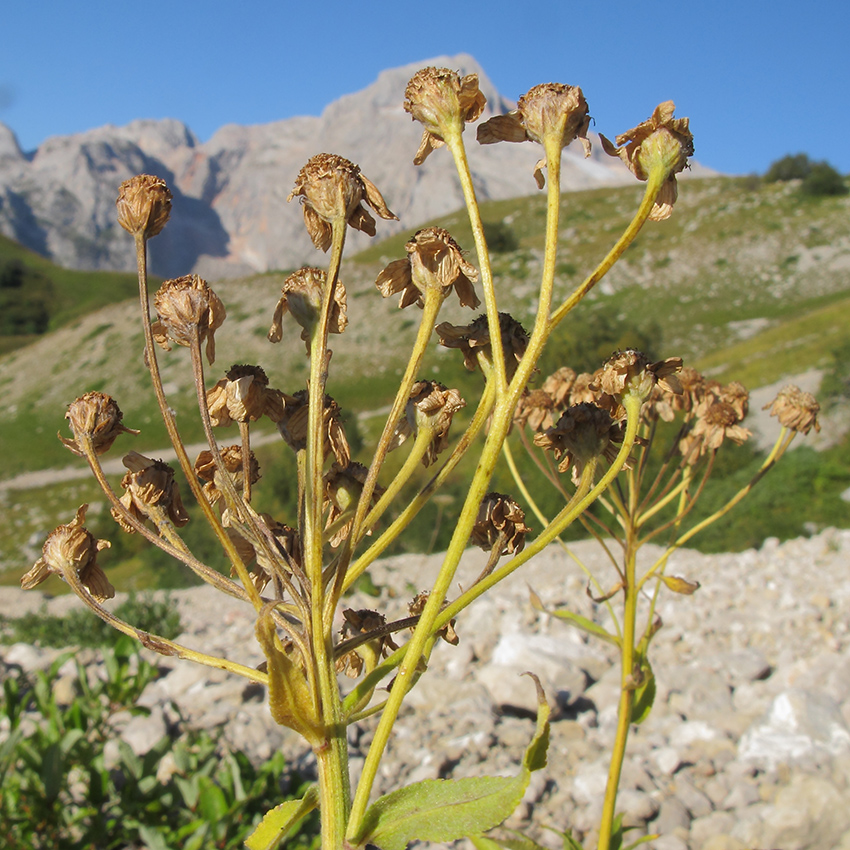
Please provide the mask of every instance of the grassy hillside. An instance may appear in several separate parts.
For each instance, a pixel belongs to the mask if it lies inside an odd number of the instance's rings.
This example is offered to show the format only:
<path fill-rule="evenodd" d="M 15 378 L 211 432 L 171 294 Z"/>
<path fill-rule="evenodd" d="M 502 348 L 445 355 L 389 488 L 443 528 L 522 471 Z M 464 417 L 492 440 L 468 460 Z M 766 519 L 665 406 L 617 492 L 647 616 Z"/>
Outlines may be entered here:
<path fill-rule="evenodd" d="M 850 198 L 801 198 L 793 183 L 765 185 L 750 177 L 683 180 L 675 213 L 670 221 L 648 225 L 618 265 L 553 337 L 552 347 L 575 366 L 598 362 L 612 347 L 637 341 L 658 357 L 675 355 L 724 380 L 738 378 L 753 389 L 812 368 L 833 371 L 850 320 Z M 34 560 L 44 534 L 58 522 L 68 522 L 80 501 L 91 500 L 103 510 L 103 500 L 85 478 L 31 489 L 3 489 L 2 480 L 33 471 L 81 466 L 56 440 L 66 405 L 85 390 L 98 389 L 116 396 L 128 425 L 143 432 L 121 447 L 156 453 L 166 445 L 141 360 L 142 338 L 131 296 L 136 286 L 133 276 L 63 271 L 8 242 L 0 242 L 0 258 L 24 259 L 28 268 L 49 277 L 56 301 L 49 334 L 0 358 L 0 385 L 6 405 L 0 428 L 5 463 L 0 478 L 0 503 L 5 507 L 0 532 L 0 564 L 18 569 Z M 355 442 L 374 438 L 380 419 L 369 414 L 387 404 L 406 361 L 418 317 L 415 307 L 399 313 L 395 299 L 383 301 L 374 286 L 375 276 L 388 261 L 401 257 L 410 231 L 380 242 L 343 264 L 351 324 L 344 335 L 331 339 L 334 352 L 329 389 L 346 411 Z M 303 387 L 308 372 L 304 344 L 288 318 L 283 342 L 273 347 L 265 339 L 284 273 L 215 284 L 229 315 L 217 338 L 218 360 L 208 372 L 208 386 L 234 362 L 258 362 L 268 373 L 273 385 L 291 393 Z M 484 205 L 483 215 L 494 250 L 494 273 L 501 307 L 528 324 L 542 262 L 545 197 L 539 195 Z M 565 298 L 610 247 L 636 207 L 640 186 L 573 193 L 563 199 L 556 298 Z M 840 523 L 845 506 L 836 495 L 850 483 L 846 444 L 821 455 L 799 453 L 798 485 L 783 483 L 785 496 L 816 479 L 826 508 L 811 521 Z M 191 376 L 185 349 L 162 355 L 163 378 L 171 391 L 186 441 L 198 441 L 202 435 L 191 414 Z M 269 509 L 291 501 L 291 469 L 272 467 L 280 452 L 276 434 L 272 443 L 259 449 L 264 470 L 276 482 Z M 427 373 L 462 389 L 478 380 L 434 345 Z M 464 211 L 435 222 L 449 229 L 465 249 L 473 246 Z M 441 543 L 439 508 L 435 507 L 415 544 L 424 548 Z M 746 447 L 729 462 L 728 478 L 745 476 L 756 459 Z M 473 314 L 447 302 L 441 320 L 468 323 Z M 122 571 L 137 575 L 141 555 L 124 544 Z M 745 529 L 735 538 L 721 538 L 716 547 L 752 544 L 752 532 Z M 788 533 L 801 533 L 806 519 L 799 514 L 783 526 Z M 751 524 L 762 537 L 775 531 Z"/>

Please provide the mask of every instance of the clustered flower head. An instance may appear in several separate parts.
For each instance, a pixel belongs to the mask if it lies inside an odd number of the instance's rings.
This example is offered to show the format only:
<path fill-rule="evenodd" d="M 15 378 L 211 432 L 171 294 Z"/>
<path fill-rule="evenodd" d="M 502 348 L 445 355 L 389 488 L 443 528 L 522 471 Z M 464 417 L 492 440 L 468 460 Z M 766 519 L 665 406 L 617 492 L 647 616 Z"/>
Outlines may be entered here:
<path fill-rule="evenodd" d="M 125 492 L 120 501 L 131 517 L 142 523 L 151 517 L 152 509 L 158 509 L 175 527 L 183 527 L 190 519 L 184 508 L 174 476 L 174 469 L 160 460 L 153 460 L 135 452 L 130 452 L 123 459 L 123 465 L 129 470 L 123 477 L 121 485 Z M 127 521 L 123 513 L 116 508 L 112 508 L 111 513 L 113 517 L 125 531 L 132 533 L 136 530 Z"/>
<path fill-rule="evenodd" d="M 139 431 L 125 427 L 122 422 L 123 414 L 115 401 L 111 396 L 98 392 L 88 392 L 70 404 L 65 415 L 75 439 L 69 439 L 57 434 L 60 440 L 70 451 L 79 456 L 85 455 L 79 440 L 83 437 L 91 441 L 91 446 L 97 456 L 109 450 L 119 435 L 123 433 L 138 434 Z"/>
<path fill-rule="evenodd" d="M 448 348 L 457 348 L 463 353 L 465 367 L 470 371 L 474 371 L 478 366 L 478 355 L 483 356 L 488 362 L 492 362 L 492 357 L 490 333 L 486 315 L 482 314 L 468 325 L 456 326 L 446 322 L 440 324 L 435 329 L 440 339 L 440 344 Z M 520 324 L 509 313 L 500 312 L 499 317 L 500 330 L 505 361 L 505 369 L 508 380 L 512 378 L 518 364 L 525 352 L 529 339 L 528 334 Z"/>
<path fill-rule="evenodd" d="M 429 380 L 414 382 L 407 404 L 404 417 L 397 426 L 390 445 L 391 449 L 397 448 L 412 434 L 417 434 L 421 428 L 426 428 L 433 437 L 422 458 L 423 465 L 427 467 L 435 462 L 438 456 L 448 445 L 448 433 L 455 413 L 467 405 L 457 389 L 448 389 L 440 382 Z"/>
<path fill-rule="evenodd" d="M 482 549 L 489 552 L 499 543 L 499 554 L 503 555 L 521 551 L 524 547 L 526 535 L 532 530 L 525 523 L 525 513 L 516 501 L 509 496 L 494 492 L 489 492 L 482 501 L 471 534 L 472 543 Z"/>
<path fill-rule="evenodd" d="M 214 333 L 222 324 L 226 316 L 225 306 L 205 280 L 196 275 L 188 275 L 165 281 L 155 295 L 154 304 L 159 319 L 151 325 L 155 341 L 166 350 L 170 350 L 170 342 L 187 347 L 192 346 L 196 336 L 199 344 L 206 342 L 206 355 L 209 363 L 213 364 L 215 357 Z"/>
<path fill-rule="evenodd" d="M 667 101 L 658 105 L 650 118 L 632 129 L 616 137 L 616 146 L 600 133 L 603 149 L 610 155 L 619 157 L 639 180 L 646 181 L 653 170 L 662 169 L 667 176 L 649 216 L 650 220 L 659 221 L 669 218 L 678 193 L 676 174 L 688 166 L 688 158 L 694 154 L 693 136 L 689 129 L 689 118 L 674 119 L 675 105 L 673 101 Z"/>
<path fill-rule="evenodd" d="M 112 546 L 109 541 L 96 539 L 84 526 L 88 504 L 79 507 L 71 523 L 58 526 L 48 536 L 44 544 L 41 557 L 21 579 L 21 587 L 26 590 L 36 587 L 52 574 L 56 574 L 66 580 L 72 572 L 98 603 L 115 596 L 115 591 L 102 569 L 97 563 L 97 552 Z"/>
<path fill-rule="evenodd" d="M 807 435 L 813 427 L 819 433 L 820 427 L 818 416 L 820 406 L 812 394 L 801 390 L 796 385 L 788 385 L 782 389 L 771 403 L 765 405 L 763 409 L 770 409 L 770 416 L 776 416 L 782 426 Z"/>
<path fill-rule="evenodd" d="M 169 219 L 172 202 L 172 194 L 163 179 L 147 174 L 141 174 L 127 180 L 121 184 L 116 202 L 118 223 L 130 233 L 148 239 L 160 233 Z"/>
<path fill-rule="evenodd" d="M 444 145 L 447 134 L 461 134 L 466 123 L 476 121 L 482 113 L 486 105 L 486 98 L 480 90 L 477 74 L 469 74 L 461 78 L 458 72 L 445 68 L 426 67 L 417 72 L 408 83 L 405 91 L 404 110 L 424 126 L 423 136 L 414 160 L 414 165 L 421 165 L 432 151 Z"/>
<path fill-rule="evenodd" d="M 281 297 L 276 306 L 271 327 L 267 336 L 270 342 L 277 343 L 282 339 L 282 318 L 289 311 L 302 328 L 301 339 L 305 341 L 309 355 L 312 333 L 320 319 L 322 307 L 322 299 L 327 277 L 326 272 L 316 268 L 302 268 L 288 276 L 284 282 Z M 348 325 L 346 291 L 341 281 L 337 280 L 334 287 L 333 297 L 328 318 L 328 332 L 340 335 Z"/>
<path fill-rule="evenodd" d="M 482 144 L 492 144 L 500 141 L 519 142 L 528 140 L 543 144 L 552 135 L 563 149 L 577 138 L 581 139 L 586 158 L 591 154 L 591 144 L 587 137 L 587 131 L 591 120 L 584 95 L 579 87 L 553 83 L 547 83 L 535 86 L 519 99 L 516 109 L 506 115 L 494 116 L 477 128 L 477 141 Z M 534 176 L 539 189 L 546 184 L 542 173 L 546 163 L 545 157 L 535 165 Z"/>
<path fill-rule="evenodd" d="M 245 423 L 258 420 L 263 416 L 267 416 L 273 423 L 282 420 L 285 402 L 283 393 L 268 386 L 269 381 L 263 369 L 258 366 L 236 364 L 228 370 L 225 377 L 205 393 L 211 422 L 214 427 L 226 427 L 235 422 Z"/>
<path fill-rule="evenodd" d="M 355 229 L 374 237 L 376 231 L 375 220 L 363 205 L 364 201 L 384 220 L 398 220 L 396 215 L 390 211 L 377 187 L 362 174 L 359 167 L 343 157 L 333 154 L 322 153 L 314 156 L 304 165 L 297 175 L 294 187 L 286 201 L 301 197 L 305 225 L 316 248 L 326 252 L 332 243 L 332 223 L 342 220 Z"/>
<path fill-rule="evenodd" d="M 399 307 L 403 308 L 415 303 L 423 307 L 425 292 L 433 289 L 444 296 L 454 287 L 461 305 L 476 308 L 480 303 L 473 286 L 479 275 L 478 270 L 466 261 L 458 244 L 444 228 L 430 227 L 419 231 L 405 245 L 407 257 L 390 263 L 377 277 L 376 286 L 385 298 L 401 291 Z"/>

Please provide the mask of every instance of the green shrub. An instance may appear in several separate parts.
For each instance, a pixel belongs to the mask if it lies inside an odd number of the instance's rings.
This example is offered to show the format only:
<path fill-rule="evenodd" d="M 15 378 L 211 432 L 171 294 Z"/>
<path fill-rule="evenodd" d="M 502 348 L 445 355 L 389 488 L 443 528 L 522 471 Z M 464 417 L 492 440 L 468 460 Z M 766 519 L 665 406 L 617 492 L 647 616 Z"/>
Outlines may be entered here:
<path fill-rule="evenodd" d="M 788 155 L 772 163 L 765 174 L 764 178 L 766 182 L 782 182 L 794 179 L 803 179 L 811 172 L 812 164 L 808 156 L 803 153 Z"/>
<path fill-rule="evenodd" d="M 803 180 L 801 186 L 801 191 L 805 194 L 813 196 L 833 196 L 847 194 L 848 190 L 844 177 L 828 163 L 824 161 L 814 163 L 809 172 Z"/>

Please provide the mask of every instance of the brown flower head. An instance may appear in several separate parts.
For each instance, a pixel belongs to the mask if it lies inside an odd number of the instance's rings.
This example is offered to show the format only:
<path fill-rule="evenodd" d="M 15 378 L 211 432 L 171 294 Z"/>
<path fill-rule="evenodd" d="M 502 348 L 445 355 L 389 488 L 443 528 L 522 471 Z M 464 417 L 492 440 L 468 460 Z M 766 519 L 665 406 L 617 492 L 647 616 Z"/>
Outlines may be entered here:
<path fill-rule="evenodd" d="M 737 381 L 733 381 L 722 387 L 718 399 L 731 405 L 739 419 L 742 420 L 747 416 L 749 400 L 749 392 L 743 384 Z"/>
<path fill-rule="evenodd" d="M 127 180 L 121 184 L 116 204 L 119 224 L 133 235 L 140 234 L 147 240 L 161 232 L 170 217 L 172 194 L 163 179 L 151 175 L 141 174 Z"/>
<path fill-rule="evenodd" d="M 683 367 L 677 376 L 683 392 L 670 397 L 674 410 L 689 413 L 696 408 L 705 396 L 705 377 L 693 367 Z"/>
<path fill-rule="evenodd" d="M 326 252 L 332 243 L 332 222 L 342 219 L 355 229 L 374 237 L 376 232 L 375 221 L 363 205 L 364 200 L 381 218 L 388 220 L 399 220 L 388 208 L 380 192 L 360 171 L 359 167 L 342 157 L 334 154 L 323 153 L 314 156 L 303 166 L 296 178 L 295 186 L 288 196 L 287 202 L 300 195 L 307 230 L 316 248 Z"/>
<path fill-rule="evenodd" d="M 459 73 L 445 68 L 427 67 L 418 71 L 408 82 L 405 92 L 404 110 L 423 125 L 424 131 L 420 146 L 414 159 L 414 165 L 421 165 L 432 151 L 444 145 L 446 135 L 461 134 L 466 123 L 476 121 L 482 113 L 486 104 L 486 98 L 479 89 L 477 74 L 470 74 L 461 78 Z"/>
<path fill-rule="evenodd" d="M 335 662 L 336 670 L 351 678 L 357 678 L 363 671 L 365 662 L 364 657 L 369 658 L 371 669 L 376 661 L 399 648 L 389 633 L 381 633 L 386 625 L 385 615 L 370 609 L 345 609 L 343 612 L 344 622 L 340 632 L 341 642 L 360 638 L 364 638 L 363 643 L 337 657 Z M 367 640 L 367 636 L 374 633 L 374 637 Z"/>
<path fill-rule="evenodd" d="M 560 368 L 544 380 L 542 389 L 549 394 L 556 406 L 560 407 L 566 404 L 578 376 L 574 370 L 566 366 Z"/>
<path fill-rule="evenodd" d="M 323 507 L 328 509 L 326 530 L 344 515 L 348 514 L 348 520 L 338 527 L 328 540 L 333 549 L 337 547 L 347 538 L 353 520 L 354 510 L 360 498 L 368 473 L 367 467 L 355 462 L 349 462 L 344 468 L 335 462 L 323 477 L 324 491 Z M 385 488 L 376 485 L 372 494 L 373 505 L 383 493 Z"/>
<path fill-rule="evenodd" d="M 423 612 L 430 595 L 430 591 L 423 591 L 416 595 L 408 606 L 408 610 L 411 617 L 419 617 Z M 447 625 L 441 628 L 437 634 L 445 641 L 456 646 L 459 642 L 459 637 L 454 629 L 456 620 L 452 619 Z M 440 608 L 443 609 L 449 604 L 449 600 L 444 600 Z M 411 631 L 416 627 L 414 626 Z"/>
<path fill-rule="evenodd" d="M 524 393 L 518 401 L 513 418 L 513 422 L 520 427 L 528 426 L 532 431 L 539 431 L 551 427 L 554 423 L 553 414 L 556 410 L 556 404 L 551 395 L 545 389 L 535 389 Z"/>
<path fill-rule="evenodd" d="M 654 169 L 661 168 L 667 177 L 648 217 L 656 222 L 670 217 L 678 193 L 676 175 L 688 166 L 688 158 L 694 154 L 693 136 L 689 129 L 689 120 L 685 118 L 677 119 L 673 117 L 675 109 L 674 101 L 667 101 L 658 105 L 650 118 L 629 131 L 616 137 L 616 146 L 600 133 L 603 149 L 610 155 L 619 157 L 639 180 L 645 181 Z"/>
<path fill-rule="evenodd" d="M 84 436 L 90 439 L 95 454 L 100 455 L 109 450 L 114 442 L 121 433 L 138 434 L 138 430 L 126 428 L 122 423 L 123 414 L 113 398 L 100 392 L 88 392 L 70 404 L 65 415 L 75 439 L 69 439 L 57 434 L 61 442 L 76 455 L 80 456 L 84 454 L 79 441 Z"/>
<path fill-rule="evenodd" d="M 155 341 L 166 350 L 170 350 L 169 340 L 186 347 L 192 346 L 196 333 L 200 345 L 206 339 L 206 356 L 210 364 L 214 363 L 215 353 L 214 333 L 224 322 L 226 313 L 223 303 L 205 281 L 197 275 L 188 275 L 175 279 L 165 281 L 155 295 L 154 303 L 159 319 L 151 325 Z"/>
<path fill-rule="evenodd" d="M 302 562 L 300 538 L 296 530 L 285 524 L 277 521 L 267 513 L 259 513 L 258 518 L 266 530 L 265 537 L 276 557 L 270 560 L 264 547 L 257 548 L 243 536 L 231 525 L 227 530 L 245 564 L 249 564 L 256 559 L 256 563 L 250 570 L 251 581 L 260 593 L 270 582 L 279 575 L 282 568 L 289 575 L 292 571 L 292 567 L 300 567 Z M 236 570 L 232 567 L 230 576 L 236 576 Z"/>
<path fill-rule="evenodd" d="M 195 473 L 205 482 L 203 489 L 209 500 L 213 504 L 219 501 L 224 495 L 224 484 L 212 453 L 208 449 L 199 453 L 194 465 Z M 242 445 L 233 445 L 226 447 L 222 447 L 220 451 L 225 468 L 237 490 L 241 491 L 244 484 L 242 449 Z M 253 486 L 260 478 L 259 464 L 251 451 L 249 465 L 250 482 Z"/>
<path fill-rule="evenodd" d="M 217 382 L 206 394 L 206 398 L 212 425 L 218 427 L 226 427 L 235 422 L 247 422 L 259 420 L 264 415 L 277 424 L 283 416 L 284 406 L 284 397 L 282 392 L 268 387 L 268 379 L 263 369 L 258 366 L 248 365 L 233 365 L 227 372 L 225 378 Z"/>
<path fill-rule="evenodd" d="M 510 497 L 493 491 L 486 495 L 482 501 L 471 534 L 472 543 L 489 553 L 498 544 L 500 548 L 500 555 L 519 552 L 524 548 L 525 536 L 531 529 L 525 523 L 525 514 L 517 502 Z"/>
<path fill-rule="evenodd" d="M 296 392 L 292 397 L 287 396 L 283 418 L 277 423 L 279 431 L 288 445 L 296 452 L 305 449 L 307 438 L 309 393 L 305 390 Z M 323 420 L 325 432 L 324 453 L 325 459 L 332 451 L 338 464 L 344 467 L 350 462 L 350 449 L 343 427 L 340 407 L 332 397 L 326 394 L 324 398 Z"/>
<path fill-rule="evenodd" d="M 312 331 L 319 321 L 322 307 L 322 295 L 327 277 L 326 272 L 316 268 L 302 268 L 287 277 L 283 284 L 281 297 L 276 306 L 272 324 L 267 336 L 270 342 L 277 343 L 282 339 L 282 318 L 288 311 L 302 328 L 301 337 L 305 342 L 309 354 Z M 344 286 L 338 279 L 334 288 L 333 298 L 328 319 L 328 332 L 340 335 L 348 325 L 346 293 Z"/>
<path fill-rule="evenodd" d="M 601 456 L 611 463 L 615 459 L 623 440 L 624 430 L 622 423 L 616 422 L 608 411 L 593 403 L 585 402 L 568 407 L 555 426 L 533 436 L 535 445 L 553 452 L 555 459 L 560 461 L 558 468 L 561 473 L 571 468 L 573 480 L 578 481 L 586 463 L 592 458 Z"/>
<path fill-rule="evenodd" d="M 147 519 L 157 519 L 153 512 L 164 514 L 176 527 L 183 527 L 190 519 L 184 508 L 174 476 L 174 469 L 160 460 L 153 460 L 135 452 L 130 452 L 123 459 L 123 465 L 129 470 L 123 477 L 121 485 L 125 492 L 120 501 L 133 518 L 144 524 Z M 132 533 L 136 530 L 126 521 L 122 513 L 113 507 L 111 513 L 113 517 L 125 531 Z"/>
<path fill-rule="evenodd" d="M 44 544 L 41 557 L 21 579 L 22 589 L 32 589 L 41 583 L 51 574 L 56 574 L 67 581 L 67 576 L 73 571 L 95 600 L 100 602 L 115 596 L 115 590 L 96 561 L 98 552 L 111 546 L 109 541 L 96 539 L 84 526 L 88 504 L 79 507 L 74 520 L 66 525 L 60 525 L 49 534 Z"/>
<path fill-rule="evenodd" d="M 810 393 L 802 391 L 796 385 L 788 385 L 782 389 L 771 403 L 765 405 L 763 409 L 770 409 L 770 416 L 776 416 L 782 426 L 807 435 L 813 427 L 816 431 L 820 432 L 820 425 L 817 418 L 821 407 L 814 396 Z"/>
<path fill-rule="evenodd" d="M 467 326 L 455 326 L 447 322 L 442 323 L 435 328 L 440 340 L 440 344 L 448 348 L 459 348 L 463 354 L 465 367 L 472 372 L 478 367 L 478 355 L 481 354 L 488 362 L 492 362 L 490 335 L 486 314 L 482 314 Z M 507 313 L 501 312 L 499 316 L 500 326 L 507 378 L 511 379 L 527 347 L 529 337 L 523 327 Z"/>
<path fill-rule="evenodd" d="M 447 231 L 438 227 L 431 227 L 418 231 L 406 245 L 407 257 L 390 263 L 378 276 L 375 284 L 385 298 L 401 291 L 399 307 L 403 308 L 415 303 L 422 307 L 424 303 L 423 296 L 430 288 L 446 295 L 453 286 L 462 306 L 476 308 L 480 302 L 474 291 L 473 283 L 478 277 L 478 270 L 465 260 L 459 246 Z"/>
<path fill-rule="evenodd" d="M 606 405 L 600 403 L 600 392 L 593 388 L 597 386 L 602 373 L 602 368 L 593 373 L 584 372 L 577 375 L 569 393 L 569 404 L 574 405 L 585 403 L 594 403 L 607 408 Z"/>
<path fill-rule="evenodd" d="M 739 424 L 743 417 L 739 408 L 728 401 L 718 399 L 714 394 L 708 394 L 695 410 L 696 418 L 692 429 L 679 441 L 679 450 L 687 464 L 695 464 L 703 454 L 718 449 L 726 438 L 740 445 L 751 435 L 750 431 Z"/>
<path fill-rule="evenodd" d="M 606 361 L 598 378 L 589 388 L 611 396 L 620 397 L 628 393 L 635 393 L 645 400 L 654 386 L 659 384 L 672 393 L 682 392 L 676 374 L 682 367 L 682 358 L 669 358 L 663 361 L 651 363 L 646 355 L 634 349 L 628 349 L 624 351 L 617 351 Z"/>
<path fill-rule="evenodd" d="M 546 137 L 553 133 L 563 149 L 577 138 L 581 139 L 586 157 L 590 156 L 591 146 L 587 136 L 590 120 L 587 103 L 580 88 L 556 83 L 549 83 L 535 86 L 519 99 L 516 109 L 506 115 L 494 116 L 477 128 L 477 141 L 482 144 L 490 144 L 501 141 L 520 142 L 528 140 L 543 144 Z M 538 188 L 542 189 L 544 185 L 543 169 L 547 162 L 542 158 L 535 166 L 534 175 Z"/>
<path fill-rule="evenodd" d="M 448 389 L 440 382 L 429 380 L 417 381 L 412 387 L 404 418 L 398 424 L 390 446 L 391 450 L 397 448 L 412 434 L 417 434 L 421 428 L 426 428 L 432 435 L 432 440 L 422 458 L 423 465 L 427 467 L 435 462 L 439 454 L 448 447 L 448 433 L 454 414 L 467 405 L 457 389 Z"/>

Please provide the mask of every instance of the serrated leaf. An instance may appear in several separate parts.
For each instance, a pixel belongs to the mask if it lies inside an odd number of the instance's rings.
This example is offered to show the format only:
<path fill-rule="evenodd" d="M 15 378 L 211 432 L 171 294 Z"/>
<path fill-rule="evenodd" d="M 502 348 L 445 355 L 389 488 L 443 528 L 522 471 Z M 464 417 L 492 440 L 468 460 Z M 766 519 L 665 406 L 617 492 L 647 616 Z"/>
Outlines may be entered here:
<path fill-rule="evenodd" d="M 303 798 L 296 800 L 290 800 L 268 811 L 263 817 L 260 823 L 250 837 L 245 840 L 245 844 L 248 850 L 273 850 L 282 838 L 308 814 L 318 806 L 318 791 L 316 785 L 309 787 Z"/>
<path fill-rule="evenodd" d="M 496 826 L 512 813 L 521 800 L 529 783 L 531 772 L 545 766 L 549 735 L 549 708 L 539 682 L 532 674 L 528 674 L 534 679 L 538 694 L 538 713 L 535 734 L 525 752 L 520 773 L 515 777 L 475 777 L 453 780 L 426 780 L 394 791 L 377 800 L 366 812 L 357 846 L 372 844 L 384 850 L 404 850 L 412 840 L 443 842 L 480 834 Z"/>
<path fill-rule="evenodd" d="M 618 637 L 610 633 L 600 625 L 585 617 L 568 610 L 550 610 L 545 607 L 539 597 L 534 591 L 530 589 L 530 594 L 532 606 L 540 611 L 563 620 L 584 632 L 594 636 L 614 646 L 619 648 L 621 643 Z"/>
<path fill-rule="evenodd" d="M 660 578 L 667 587 L 674 592 L 684 595 L 691 595 L 697 591 L 701 586 L 699 582 L 691 582 L 681 577 L 677 576 L 662 575 Z"/>
<path fill-rule="evenodd" d="M 641 668 L 643 675 L 643 680 L 640 686 L 636 690 L 632 709 L 631 722 L 637 724 L 642 723 L 649 715 L 653 706 L 656 695 L 656 682 L 654 674 L 648 660 L 644 659 Z"/>

